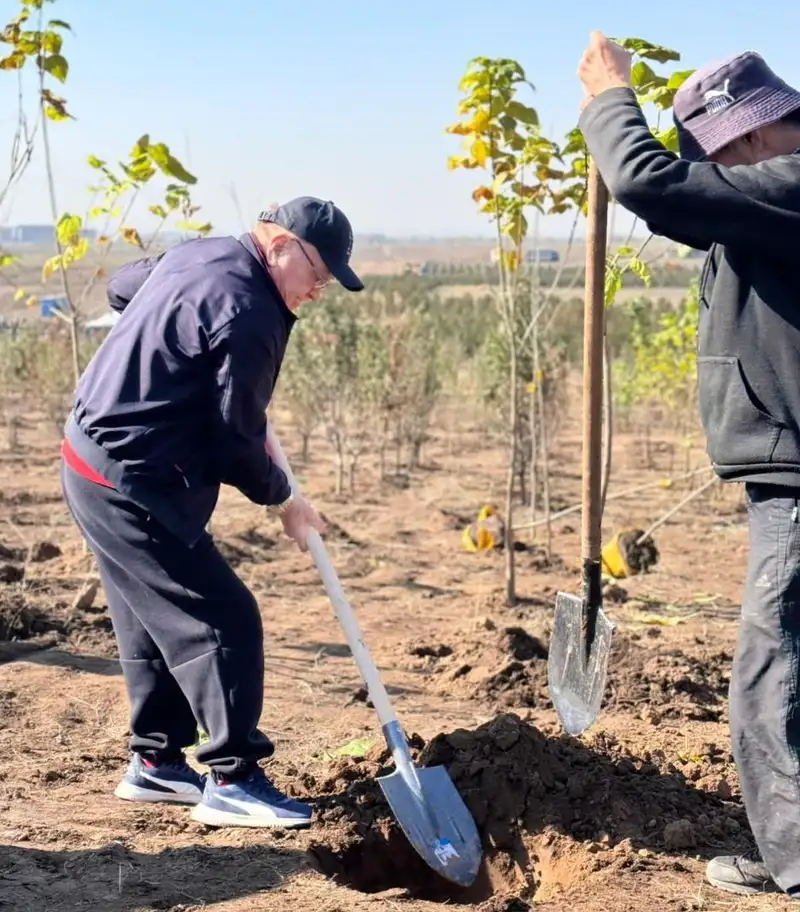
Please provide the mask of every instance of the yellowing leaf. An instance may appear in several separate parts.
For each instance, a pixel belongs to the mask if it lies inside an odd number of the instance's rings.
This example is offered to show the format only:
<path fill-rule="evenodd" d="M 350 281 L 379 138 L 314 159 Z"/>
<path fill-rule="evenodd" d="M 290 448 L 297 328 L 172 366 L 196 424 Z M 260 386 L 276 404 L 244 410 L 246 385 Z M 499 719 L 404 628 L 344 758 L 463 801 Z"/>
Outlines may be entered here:
<path fill-rule="evenodd" d="M 488 187 L 482 186 L 474 189 L 472 196 L 473 200 L 477 203 L 483 200 L 488 201 L 494 200 L 495 194 Z"/>
<path fill-rule="evenodd" d="M 47 282 L 54 272 L 61 268 L 62 259 L 60 255 L 56 255 L 46 260 L 42 268 L 42 281 Z"/>
<path fill-rule="evenodd" d="M 124 240 L 131 245 L 143 248 L 144 246 L 138 231 L 134 228 L 130 227 L 123 227 L 120 232 Z"/>
<path fill-rule="evenodd" d="M 477 112 L 468 126 L 470 131 L 477 134 L 482 134 L 490 124 L 491 118 L 490 113 L 487 111 L 482 109 Z"/>
<path fill-rule="evenodd" d="M 36 305 L 38 301 L 38 296 L 32 295 L 27 298 L 25 303 L 27 307 L 32 307 Z"/>
<path fill-rule="evenodd" d="M 56 235 L 60 244 L 66 246 L 75 243 L 80 235 L 82 224 L 82 220 L 80 216 L 65 213 L 59 220 L 56 227 Z"/>
<path fill-rule="evenodd" d="M 480 167 L 484 167 L 488 159 L 489 151 L 486 143 L 479 139 L 477 139 L 472 144 L 470 151 L 472 156 Z"/>
<path fill-rule="evenodd" d="M 167 219 L 167 213 L 163 207 L 159 205 L 152 205 L 148 207 L 149 211 L 158 217 L 162 219 Z"/>
<path fill-rule="evenodd" d="M 24 66 L 26 58 L 24 54 L 18 51 L 14 51 L 9 55 L 4 58 L 0 59 L 0 69 L 5 70 L 16 70 L 20 69 Z"/>
<path fill-rule="evenodd" d="M 501 254 L 501 261 L 505 269 L 509 272 L 515 272 L 518 270 L 520 263 L 517 251 L 513 250 L 503 250 Z"/>
<path fill-rule="evenodd" d="M 14 301 L 19 301 L 23 299 L 26 295 L 25 289 L 21 288 L 15 292 Z"/>

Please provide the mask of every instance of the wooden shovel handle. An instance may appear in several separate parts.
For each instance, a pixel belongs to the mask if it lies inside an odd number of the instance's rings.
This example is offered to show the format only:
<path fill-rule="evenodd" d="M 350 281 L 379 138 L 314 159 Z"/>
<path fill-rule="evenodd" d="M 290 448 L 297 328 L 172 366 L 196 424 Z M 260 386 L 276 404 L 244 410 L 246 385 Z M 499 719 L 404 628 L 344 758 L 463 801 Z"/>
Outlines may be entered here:
<path fill-rule="evenodd" d="M 584 563 L 599 562 L 601 555 L 601 481 L 602 433 L 603 353 L 605 304 L 605 276 L 609 195 L 594 161 L 590 160 L 588 180 L 588 205 L 586 255 L 583 379 L 583 423 L 582 556 Z"/>

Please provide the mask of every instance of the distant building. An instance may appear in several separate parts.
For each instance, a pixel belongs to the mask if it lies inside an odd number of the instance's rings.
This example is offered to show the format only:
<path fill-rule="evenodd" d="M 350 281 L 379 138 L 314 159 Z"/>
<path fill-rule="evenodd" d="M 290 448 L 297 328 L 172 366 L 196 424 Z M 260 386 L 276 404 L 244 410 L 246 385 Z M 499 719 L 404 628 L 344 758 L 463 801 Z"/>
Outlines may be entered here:
<path fill-rule="evenodd" d="M 544 262 L 559 262 L 560 256 L 556 250 L 542 248 L 537 250 L 529 250 L 525 252 L 524 259 L 525 263 Z M 498 260 L 498 252 L 495 246 L 490 252 L 490 263 L 495 264 Z"/>
<path fill-rule="evenodd" d="M 0 228 L 0 242 L 8 244 L 29 244 L 35 246 L 53 245 L 55 238 L 54 225 L 17 225 Z M 91 241 L 96 240 L 97 232 L 92 229 L 82 229 L 81 235 Z"/>
<path fill-rule="evenodd" d="M 555 250 L 551 249 L 540 249 L 536 250 L 530 250 L 525 252 L 525 263 L 532 263 L 537 261 L 542 262 L 558 262 L 560 259 L 559 253 Z"/>

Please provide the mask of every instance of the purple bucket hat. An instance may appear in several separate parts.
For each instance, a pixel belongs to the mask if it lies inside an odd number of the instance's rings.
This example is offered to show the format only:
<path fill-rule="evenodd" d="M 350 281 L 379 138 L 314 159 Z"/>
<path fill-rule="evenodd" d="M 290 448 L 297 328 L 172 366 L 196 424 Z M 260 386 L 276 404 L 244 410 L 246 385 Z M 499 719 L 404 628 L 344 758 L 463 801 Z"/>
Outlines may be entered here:
<path fill-rule="evenodd" d="M 779 120 L 800 107 L 800 93 L 788 85 L 773 72 L 757 52 L 747 51 L 709 64 L 696 70 L 677 91 L 673 103 L 673 118 L 677 128 L 681 158 L 692 161 L 703 161 L 736 139 Z"/>

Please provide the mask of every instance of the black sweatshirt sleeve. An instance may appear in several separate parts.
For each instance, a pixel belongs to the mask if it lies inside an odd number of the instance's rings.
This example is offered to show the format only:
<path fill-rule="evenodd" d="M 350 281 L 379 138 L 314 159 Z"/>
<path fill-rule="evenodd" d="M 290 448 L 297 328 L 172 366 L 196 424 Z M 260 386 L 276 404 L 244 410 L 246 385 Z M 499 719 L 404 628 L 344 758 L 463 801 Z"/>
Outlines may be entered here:
<path fill-rule="evenodd" d="M 215 407 L 212 422 L 215 459 L 222 481 L 237 488 L 252 502 L 263 505 L 280 504 L 289 497 L 291 490 L 284 472 L 271 460 L 266 451 L 266 409 L 273 392 L 273 380 L 276 354 L 267 337 L 252 326 L 244 314 L 228 323 L 214 340 L 214 352 L 218 365 L 215 381 L 214 398 Z"/>
<path fill-rule="evenodd" d="M 582 112 L 579 123 L 588 147 L 612 196 L 625 208 L 646 222 L 652 232 L 700 249 L 707 249 L 714 243 L 730 246 L 745 246 L 778 255 L 796 255 L 800 238 L 800 155 L 794 154 L 777 157 L 757 165 L 726 167 L 708 162 L 697 163 L 684 161 L 665 148 L 652 134 L 633 90 L 626 88 L 612 88 L 600 94 Z"/>

